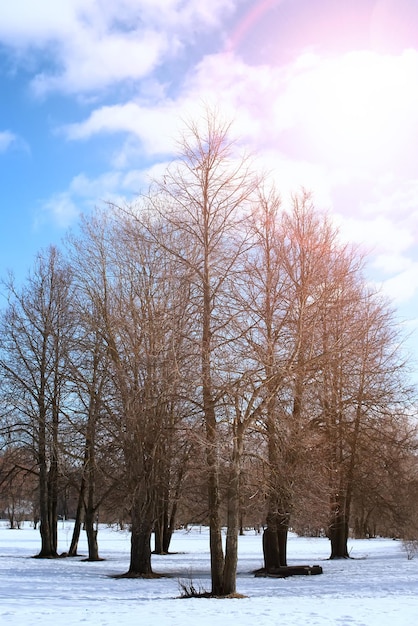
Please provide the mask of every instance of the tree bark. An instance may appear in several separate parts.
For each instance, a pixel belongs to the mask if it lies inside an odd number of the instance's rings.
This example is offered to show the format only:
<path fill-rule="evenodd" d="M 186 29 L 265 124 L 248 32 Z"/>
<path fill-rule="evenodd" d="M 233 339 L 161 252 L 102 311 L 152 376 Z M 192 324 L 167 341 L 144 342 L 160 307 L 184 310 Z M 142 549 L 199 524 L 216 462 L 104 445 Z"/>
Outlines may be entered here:
<path fill-rule="evenodd" d="M 89 554 L 88 561 L 100 561 L 97 537 L 98 533 L 97 527 L 95 527 L 95 519 L 97 515 L 97 506 L 95 502 L 96 488 L 96 457 L 95 453 L 96 437 L 96 407 L 94 406 L 90 409 L 88 428 L 88 433 L 86 439 L 86 466 L 85 466 L 87 485 L 87 499 L 85 507 L 85 526 L 87 537 Z"/>
<path fill-rule="evenodd" d="M 238 539 L 240 527 L 240 486 L 241 460 L 243 452 L 243 436 L 244 426 L 238 415 L 235 427 L 233 450 L 231 465 L 231 473 L 228 492 L 228 511 L 225 559 L 223 578 L 223 595 L 231 595 L 236 593 L 236 578 L 238 558 Z"/>
<path fill-rule="evenodd" d="M 209 255 L 209 227 L 205 222 L 204 266 L 203 285 L 202 318 L 202 342 L 201 346 L 203 410 L 206 430 L 206 447 L 207 477 L 209 520 L 212 595 L 219 596 L 223 595 L 224 556 L 222 542 L 220 512 L 219 477 L 218 458 L 218 436 L 215 409 L 215 404 L 213 398 L 211 362 L 212 348 L 212 333 L 211 329 L 212 301 Z M 209 209 L 205 201 L 204 206 L 204 219 L 207 223 Z"/>
<path fill-rule="evenodd" d="M 53 558 L 57 557 L 57 529 L 56 506 L 54 518 L 54 509 L 51 505 L 51 492 L 50 475 L 47 465 L 46 442 L 46 419 L 41 408 L 41 414 L 39 418 L 38 441 L 39 486 L 40 535 L 41 539 L 41 549 L 37 558 Z"/>
<path fill-rule="evenodd" d="M 41 550 L 37 556 L 40 558 L 53 558 L 57 557 L 57 550 L 54 541 L 55 534 L 51 525 L 54 523 L 51 516 L 48 499 L 48 485 L 46 468 L 40 467 L 40 524 Z"/>
<path fill-rule="evenodd" d="M 132 520 L 131 543 L 131 549 L 130 564 L 127 576 L 136 577 L 143 577 L 152 576 L 151 555 L 151 545 L 152 523 L 151 524 L 144 519 L 137 519 L 135 515 Z"/>
<path fill-rule="evenodd" d="M 130 563 L 128 572 L 123 576 L 127 577 L 153 577 L 151 561 L 151 538 L 154 525 L 154 504 L 153 499 L 148 496 L 141 489 L 138 493 L 134 495 L 131 513 L 131 544 Z"/>
<path fill-rule="evenodd" d="M 287 544 L 289 525 L 289 514 L 285 513 L 279 513 L 278 518 L 278 531 L 277 529 L 278 537 L 279 554 L 280 566 L 287 566 Z"/>
<path fill-rule="evenodd" d="M 264 567 L 268 572 L 272 569 L 280 567 L 280 556 L 277 523 L 277 516 L 272 512 L 268 512 L 266 521 L 267 523 L 266 527 L 263 533 L 263 543 Z"/>
<path fill-rule="evenodd" d="M 331 518 L 328 533 L 331 544 L 331 552 L 330 559 L 348 558 L 349 557 L 347 545 L 348 537 L 348 522 L 346 514 L 344 497 L 337 494 L 331 507 Z"/>
<path fill-rule="evenodd" d="M 86 484 L 84 473 L 83 474 L 80 484 L 75 520 L 70 547 L 68 554 L 71 557 L 77 556 L 78 552 L 78 546 L 81 530 L 83 513 L 84 509 L 84 499 Z"/>
<path fill-rule="evenodd" d="M 95 509 L 86 509 L 85 522 L 85 528 L 87 537 L 88 545 L 88 561 L 97 561 L 101 560 L 99 556 L 99 551 L 97 538 L 98 532 L 97 528 L 95 525 Z"/>

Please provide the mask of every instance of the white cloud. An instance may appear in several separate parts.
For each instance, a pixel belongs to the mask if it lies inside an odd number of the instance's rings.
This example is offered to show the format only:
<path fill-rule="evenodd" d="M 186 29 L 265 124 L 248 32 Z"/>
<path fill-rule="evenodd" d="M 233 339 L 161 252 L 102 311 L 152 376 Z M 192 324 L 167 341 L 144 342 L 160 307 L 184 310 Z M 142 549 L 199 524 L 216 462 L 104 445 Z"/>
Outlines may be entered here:
<path fill-rule="evenodd" d="M 63 224 L 72 221 L 80 209 L 104 200 L 133 195 L 146 185 L 146 175 L 142 167 L 144 157 L 150 162 L 173 152 L 182 119 L 201 115 L 202 102 L 215 103 L 228 118 L 234 118 L 234 132 L 255 152 L 267 169 L 273 171 L 283 198 L 303 186 L 313 191 L 316 205 L 329 209 L 338 192 L 342 204 L 334 207 L 343 214 L 342 227 L 344 238 L 364 244 L 373 252 L 374 269 L 393 282 L 386 283 L 393 292 L 408 294 L 408 283 L 414 292 L 411 264 L 416 262 L 414 248 L 418 231 L 418 179 L 414 170 L 417 159 L 415 142 L 410 139 L 418 133 L 418 52 L 411 50 L 398 55 L 383 55 L 364 50 L 326 58 L 306 52 L 287 65 L 250 65 L 231 53 L 208 54 L 194 66 L 189 58 L 174 89 L 168 90 L 178 79 L 174 74 L 167 77 L 167 89 L 153 72 L 162 62 L 175 56 L 186 45 L 211 31 L 221 41 L 223 22 L 242 2 L 235 0 L 148 0 L 62 0 L 58 2 L 17 0 L 0 8 L 0 41 L 27 60 L 39 50 L 49 62 L 33 79 L 32 88 L 40 95 L 55 91 L 100 97 L 100 91 L 125 81 L 135 87 L 130 91 L 114 90 L 116 104 L 104 106 L 102 101 L 81 120 L 62 129 L 69 140 L 86 140 L 102 134 L 121 134 L 109 152 L 108 164 L 116 170 L 94 178 L 81 174 L 73 179 L 64 193 L 56 195 L 44 205 L 45 213 Z M 0 132 L 0 150 L 6 150 L 15 137 Z M 161 172 L 161 165 L 155 164 L 154 171 Z"/>
<path fill-rule="evenodd" d="M 7 151 L 16 141 L 17 139 L 16 135 L 9 131 L 0 131 L 0 153 Z"/>
<path fill-rule="evenodd" d="M 373 267 L 379 270 L 387 276 L 402 274 L 409 271 L 411 266 L 411 260 L 405 254 L 388 251 L 389 252 L 378 254 L 374 256 Z"/>
<path fill-rule="evenodd" d="M 152 170 L 131 169 L 127 171 L 108 171 L 94 178 L 81 173 L 73 178 L 66 190 L 54 194 L 43 203 L 36 217 L 35 226 L 39 227 L 43 224 L 51 222 L 58 227 L 64 229 L 75 223 L 83 212 L 87 213 L 95 207 L 103 205 L 110 202 L 121 205 L 132 202 L 138 195 L 142 191 L 148 187 Z M 160 173 L 162 165 L 155 166 L 154 172 Z"/>
<path fill-rule="evenodd" d="M 43 223 L 52 221 L 57 226 L 61 228 L 66 228 L 76 220 L 81 212 L 68 192 L 64 191 L 53 195 L 51 198 L 44 203 L 37 215 L 35 226 L 38 227 Z"/>
<path fill-rule="evenodd" d="M 108 171 L 94 178 L 90 177 L 83 173 L 73 178 L 68 189 L 68 195 L 74 198 L 76 202 L 84 208 L 92 208 L 94 205 L 119 200 L 122 202 L 129 202 L 143 190 L 145 184 L 148 182 L 149 170 L 139 169 L 129 169 L 131 170 Z"/>
<path fill-rule="evenodd" d="M 407 290 L 402 278 L 416 255 L 414 244 L 418 233 L 418 179 L 406 176 L 416 158 L 410 155 L 416 144 L 409 141 L 407 150 L 400 150 L 416 125 L 414 107 L 418 107 L 418 89 L 413 78 L 418 70 L 418 53 L 410 52 L 397 56 L 384 56 L 364 52 L 332 59 L 321 59 L 312 55 L 303 55 L 287 67 L 249 66 L 231 54 L 207 55 L 186 78 L 175 101 L 160 98 L 150 106 L 135 100 L 120 105 L 97 108 L 87 119 L 64 129 L 71 140 L 87 139 L 97 134 L 121 132 L 126 134 L 125 144 L 113 161 L 119 167 L 128 167 L 138 160 L 138 146 L 150 156 L 172 152 L 179 125 L 179 116 L 200 115 L 202 101 L 215 103 L 227 117 L 235 118 L 234 131 L 243 138 L 259 157 L 267 171 L 272 171 L 284 199 L 302 186 L 314 192 L 314 202 L 319 207 L 341 212 L 341 226 L 343 238 L 360 244 L 371 254 L 374 271 L 386 278 L 391 277 L 390 289 L 396 293 Z M 345 99 L 356 84 L 374 98 L 375 107 L 390 88 L 396 91 L 376 114 L 378 121 L 371 119 L 371 128 L 361 127 L 365 134 L 365 154 L 356 159 L 352 153 L 356 145 L 356 123 L 364 124 L 374 112 L 369 108 L 365 117 L 361 108 L 353 113 Z M 386 151 L 372 149 L 376 131 L 382 132 L 388 145 Z M 367 82 L 373 75 L 373 69 L 377 71 L 373 89 L 366 90 Z M 341 105 L 341 121 L 333 110 L 339 101 Z M 334 193 L 338 190 L 340 204 L 333 207 Z M 364 103 L 364 94 L 360 93 L 354 105 Z M 349 129 L 338 127 L 346 122 L 355 124 Z M 401 137 L 393 138 L 397 127 Z M 337 96 L 333 96 L 333 85 L 337 90 Z M 361 73 L 357 84 L 357 69 Z M 315 87 L 324 92 L 316 94 Z"/>
<path fill-rule="evenodd" d="M 368 249 L 373 252 L 379 260 L 379 266 L 383 268 L 383 259 L 392 259 L 404 253 L 410 248 L 414 241 L 413 236 L 407 225 L 403 225 L 396 222 L 395 216 L 390 217 L 383 215 L 379 215 L 371 219 L 366 217 L 360 217 L 354 218 L 340 214 L 338 219 L 341 232 L 345 240 L 367 245 Z"/>
<path fill-rule="evenodd" d="M 374 198 L 364 204 L 364 211 L 369 215 L 394 215 L 398 222 L 404 220 L 415 225 L 415 230 L 418 230 L 418 178 L 413 179 L 396 177 L 398 178 L 393 177 L 388 180 L 375 181 L 375 186 L 379 191 L 374 194 Z"/>
<path fill-rule="evenodd" d="M 375 284 L 379 285 L 383 293 L 398 306 L 411 305 L 416 312 L 416 299 L 418 295 L 418 258 L 416 245 L 417 241 L 418 224 L 415 216 L 411 216 L 407 219 L 395 211 L 392 206 L 392 211 L 378 215 L 360 215 L 356 218 L 345 215 L 338 214 L 338 224 L 344 240 L 359 244 L 367 256 L 368 275 Z"/>
<path fill-rule="evenodd" d="M 42 47 L 53 41 L 65 39 L 73 33 L 77 25 L 77 14 L 82 6 L 91 4 L 91 0 L 60 0 L 60 2 L 48 2 L 48 0 L 39 0 L 35 2 L 27 2 L 27 0 L 14 0 L 14 2 L 2 3 L 0 10 L 0 40 L 6 45 L 13 49 L 22 50 L 32 47 Z"/>
<path fill-rule="evenodd" d="M 151 104 L 138 100 L 134 100 L 111 106 L 103 106 L 94 110 L 84 121 L 69 125 L 63 129 L 68 138 L 74 140 L 86 139 L 101 133 L 130 133 L 139 139 L 148 154 L 171 153 L 183 119 L 197 118 L 202 114 L 203 106 L 214 104 L 226 118 L 234 120 L 234 132 L 258 149 L 271 146 L 278 134 L 272 120 L 272 104 L 280 95 L 280 71 L 274 68 L 262 67 L 251 67 L 229 54 L 219 54 L 206 56 L 184 79 L 178 86 L 178 93 L 175 99 L 166 99 L 160 89 L 154 99 L 151 94 Z"/>
<path fill-rule="evenodd" d="M 382 292 L 388 296 L 396 305 L 401 305 L 412 301 L 418 294 L 418 262 L 405 263 L 405 269 L 389 279 L 382 282 Z M 416 309 L 414 313 L 416 316 Z"/>
<path fill-rule="evenodd" d="M 154 155 L 173 151 L 179 125 L 178 110 L 174 104 L 167 103 L 160 106 L 150 107 L 142 106 L 133 102 L 122 105 L 106 106 L 95 110 L 84 122 L 70 125 L 63 129 L 69 139 L 76 140 L 87 139 L 96 134 L 117 132 L 130 133 L 138 137 L 141 141 L 144 151 L 149 154 Z"/>
<path fill-rule="evenodd" d="M 69 187 L 69 193 L 85 201 L 93 202 L 108 201 L 108 195 L 120 187 L 121 183 L 122 173 L 115 171 L 111 172 L 107 172 L 93 179 L 84 174 L 80 174 L 73 178 Z"/>
<path fill-rule="evenodd" d="M 53 74 L 45 72 L 37 75 L 32 82 L 32 86 L 36 94 L 41 96 L 50 91 L 64 91 L 72 93 L 96 91 L 113 84 L 129 79 L 138 79 L 152 72 L 163 53 L 167 50 L 169 43 L 163 34 L 151 31 L 121 35 L 117 34 L 109 34 L 102 38 L 97 37 L 97 33 L 92 33 L 88 30 L 77 32 L 77 36 L 72 42 L 72 48 L 69 52 L 67 61 L 63 70 L 59 73 Z"/>
<path fill-rule="evenodd" d="M 214 101 L 228 115 L 235 118 L 238 134 L 244 136 L 257 151 L 276 150 L 288 154 L 291 161 L 298 159 L 328 168 L 328 174 L 337 184 L 354 180 L 376 181 L 377 173 L 412 169 L 414 144 L 409 139 L 418 129 L 415 112 L 418 108 L 418 85 L 415 78 L 418 72 L 418 52 L 408 51 L 399 56 L 381 55 L 365 51 L 329 58 L 303 54 L 286 67 L 250 66 L 232 54 L 209 54 L 182 78 L 176 97 L 169 101 L 161 93 L 148 101 L 132 100 L 115 106 L 98 108 L 84 121 L 67 128 L 70 138 L 85 138 L 101 132 L 131 132 L 141 138 L 148 151 L 160 152 L 162 148 L 158 145 L 173 126 L 173 117 L 195 110 L 200 101 Z"/>
<path fill-rule="evenodd" d="M 42 95 L 55 90 L 70 93 L 90 93 L 125 80 L 136 80 L 151 73 L 163 59 L 173 58 L 186 43 L 196 38 L 201 31 L 220 28 L 223 20 L 234 8 L 235 0 L 212 0 L 209 7 L 199 0 L 120 0 L 116 3 L 109 0 L 60 0 L 60 2 L 17 0 L 0 6 L 0 41 L 16 54 L 19 60 L 36 67 L 37 53 L 42 52 L 39 58 L 50 65 L 34 77 L 32 84 L 35 93 Z"/>

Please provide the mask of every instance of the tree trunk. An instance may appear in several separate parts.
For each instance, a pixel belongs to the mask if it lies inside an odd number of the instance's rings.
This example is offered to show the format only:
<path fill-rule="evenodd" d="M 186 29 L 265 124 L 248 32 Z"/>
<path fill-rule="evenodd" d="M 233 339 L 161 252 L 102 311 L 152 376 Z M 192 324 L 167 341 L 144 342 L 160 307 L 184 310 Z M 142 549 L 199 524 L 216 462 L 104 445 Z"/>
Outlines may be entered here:
<path fill-rule="evenodd" d="M 228 507 L 227 530 L 225 560 L 223 579 L 223 595 L 231 595 L 236 593 L 236 577 L 238 557 L 238 539 L 240 527 L 240 479 L 241 461 L 243 450 L 243 423 L 238 419 L 234 435 L 234 447 L 231 466 L 231 474 L 228 492 Z"/>
<path fill-rule="evenodd" d="M 97 561 L 101 560 L 99 556 L 98 542 L 97 539 L 98 531 L 96 526 L 95 528 L 95 510 L 86 508 L 85 523 L 85 528 L 87 537 L 88 545 L 88 561 Z"/>
<path fill-rule="evenodd" d="M 153 573 L 151 565 L 151 539 L 154 522 L 152 499 L 144 497 L 144 501 L 140 501 L 141 495 L 137 494 L 134 499 L 131 512 L 131 544 L 130 565 L 125 577 L 151 577 Z"/>
<path fill-rule="evenodd" d="M 264 564 L 266 571 L 277 568 L 281 566 L 279 539 L 279 528 L 280 524 L 278 510 L 279 512 L 279 492 L 280 488 L 279 465 L 279 446 L 277 432 L 275 400 L 273 390 L 269 389 L 271 397 L 268 403 L 267 414 L 268 458 L 270 469 L 270 473 L 268 503 L 268 509 L 266 519 L 266 527 L 263 533 L 263 542 Z M 269 374 L 271 370 L 267 370 Z"/>
<path fill-rule="evenodd" d="M 213 596 L 223 596 L 223 583 L 224 557 L 222 543 L 221 524 L 220 520 L 218 486 L 218 479 L 217 474 L 212 467 L 208 477 L 208 492 L 209 514 L 210 549 L 211 565 L 211 581 L 212 585 L 211 592 Z"/>
<path fill-rule="evenodd" d="M 212 586 L 211 593 L 215 596 L 223 596 L 223 590 L 224 556 L 222 544 L 221 524 L 220 515 L 219 480 L 217 462 L 217 448 L 216 425 L 215 411 L 212 404 L 211 410 L 207 407 L 205 413 L 206 421 L 207 443 L 207 448 L 206 452 L 207 462 L 208 498 L 211 569 L 211 580 Z"/>
<path fill-rule="evenodd" d="M 267 525 L 263 533 L 263 542 L 264 568 L 268 571 L 280 567 L 280 557 L 277 522 L 277 515 L 271 512 L 268 512 L 266 521 Z"/>
<path fill-rule="evenodd" d="M 289 525 L 289 514 L 285 513 L 278 513 L 278 523 L 277 528 L 278 542 L 279 554 L 280 566 L 287 566 L 287 544 Z"/>
<path fill-rule="evenodd" d="M 75 520 L 70 548 L 68 554 L 71 557 L 77 556 L 78 552 L 78 544 L 81 531 L 82 521 L 82 516 L 84 508 L 85 479 L 83 475 L 81 480 Z"/>
<path fill-rule="evenodd" d="M 222 596 L 232 595 L 236 593 L 236 578 L 238 555 L 238 533 L 239 527 L 238 523 L 230 522 L 228 524 L 226 542 L 225 561 L 223 577 L 222 592 Z"/>
<path fill-rule="evenodd" d="M 287 543 L 289 524 L 289 515 L 286 513 L 273 513 L 269 512 L 267 515 L 267 525 L 264 531 L 263 538 L 264 568 L 268 571 L 279 568 L 281 566 L 287 566 Z"/>
<path fill-rule="evenodd" d="M 347 558 L 349 557 L 347 545 L 348 537 L 348 522 L 346 514 L 344 498 L 337 494 L 331 508 L 331 519 L 328 531 L 329 538 L 331 543 L 331 552 L 330 559 Z"/>
<path fill-rule="evenodd" d="M 160 555 L 164 555 L 163 540 L 163 522 L 160 515 L 157 519 L 154 526 L 154 553 Z"/>
<path fill-rule="evenodd" d="M 164 503 L 163 509 L 160 513 L 154 527 L 154 554 L 164 555 L 168 554 L 175 525 L 175 521 L 177 509 L 177 502 L 173 502 L 171 512 L 169 516 L 168 505 L 170 503 Z"/>
<path fill-rule="evenodd" d="M 87 489 L 87 500 L 85 508 L 85 526 L 87 537 L 89 554 L 88 561 L 96 561 L 100 560 L 97 539 L 98 531 L 95 525 L 95 518 L 97 515 L 97 507 L 95 503 L 96 483 L 95 442 L 95 422 L 94 413 L 89 416 L 88 435 L 86 439 L 86 465 Z"/>
<path fill-rule="evenodd" d="M 168 554 L 173 533 L 175 528 L 177 511 L 177 505 L 178 499 L 177 501 L 177 497 L 172 504 L 171 513 L 167 524 L 164 529 L 163 538 L 163 550 L 164 554 Z"/>
<path fill-rule="evenodd" d="M 58 471 L 56 458 L 51 463 L 51 467 L 48 476 L 48 512 L 50 531 L 53 550 L 55 554 L 57 553 L 58 537 L 58 519 L 57 515 L 58 497 Z"/>
<path fill-rule="evenodd" d="M 168 522 L 164 528 L 163 539 L 163 550 L 164 554 L 168 554 L 173 533 L 176 527 L 178 504 L 180 498 L 189 455 L 188 449 L 183 456 L 180 468 L 177 473 L 174 494 L 171 505 L 171 511 L 168 516 L 168 505 L 167 508 L 167 512 Z"/>
<path fill-rule="evenodd" d="M 208 264 L 208 256 L 205 261 L 203 292 L 203 317 L 202 340 L 202 384 L 203 408 L 206 431 L 206 453 L 208 497 L 209 521 L 212 595 L 217 596 L 223 596 L 224 556 L 222 542 L 220 510 L 218 452 L 219 445 L 214 401 L 213 396 L 211 368 L 211 301 L 210 282 Z"/>
<path fill-rule="evenodd" d="M 57 529 L 56 508 L 55 511 L 55 519 L 53 510 L 50 503 L 51 491 L 50 476 L 47 468 L 46 451 L 46 432 L 45 419 L 42 415 L 40 418 L 39 435 L 39 500 L 40 524 L 41 548 L 37 558 L 53 558 L 57 557 Z"/>
<path fill-rule="evenodd" d="M 165 549 L 165 543 L 164 539 L 167 531 L 168 523 L 169 490 L 167 486 L 169 480 L 168 471 L 162 478 L 161 482 L 166 484 L 159 484 L 156 506 L 156 519 L 154 527 L 154 550 L 155 554 L 162 555 L 168 553 Z"/>
<path fill-rule="evenodd" d="M 44 521 L 41 518 L 40 525 L 41 547 L 40 553 L 36 556 L 39 558 L 55 558 L 58 556 L 56 551 L 53 546 L 51 529 L 48 520 Z"/>
<path fill-rule="evenodd" d="M 131 546 L 131 555 L 128 576 L 146 577 L 152 575 L 151 558 L 151 541 L 152 527 L 144 522 L 146 521 L 136 521 L 132 523 Z"/>

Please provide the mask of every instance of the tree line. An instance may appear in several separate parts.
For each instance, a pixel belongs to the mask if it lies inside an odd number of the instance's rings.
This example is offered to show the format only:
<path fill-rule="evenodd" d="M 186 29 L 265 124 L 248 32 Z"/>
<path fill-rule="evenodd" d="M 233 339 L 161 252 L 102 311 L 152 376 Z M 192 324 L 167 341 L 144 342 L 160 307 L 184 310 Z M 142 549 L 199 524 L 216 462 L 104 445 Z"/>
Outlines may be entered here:
<path fill-rule="evenodd" d="M 98 519 L 131 525 L 131 562 L 125 576 L 152 576 L 152 534 L 155 553 L 168 553 L 172 532 L 179 524 L 202 523 L 209 525 L 212 595 L 223 596 L 236 592 L 238 535 L 245 526 L 263 527 L 264 568 L 269 572 L 287 563 L 287 536 L 290 528 L 304 534 L 324 533 L 330 538 L 331 558 L 348 557 L 347 542 L 350 531 L 366 537 L 378 532 L 398 536 L 414 533 L 416 471 L 416 407 L 396 317 L 388 303 L 363 277 L 364 257 L 352 246 L 342 242 L 330 218 L 316 210 L 309 194 L 301 190 L 286 207 L 270 179 L 259 175 L 252 161 L 230 137 L 230 125 L 209 111 L 202 121 L 186 123 L 176 159 L 136 202 L 128 206 L 109 205 L 82 219 L 77 234 L 69 233 L 61 249 L 54 247 L 40 253 L 22 287 L 10 277 L 5 283 L 7 301 L 0 318 L 1 497 L 14 517 L 18 500 L 35 499 L 41 539 L 40 557 L 57 557 L 57 518 L 68 490 L 73 494 L 74 531 L 69 554 L 76 555 L 81 528 L 86 528 L 90 560 L 99 560 Z"/>

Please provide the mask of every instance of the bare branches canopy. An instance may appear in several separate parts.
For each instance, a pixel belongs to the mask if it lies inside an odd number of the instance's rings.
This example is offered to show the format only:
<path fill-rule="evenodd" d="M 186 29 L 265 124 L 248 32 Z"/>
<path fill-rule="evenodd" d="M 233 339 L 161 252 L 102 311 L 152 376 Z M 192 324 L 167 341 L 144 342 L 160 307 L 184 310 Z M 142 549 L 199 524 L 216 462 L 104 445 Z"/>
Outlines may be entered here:
<path fill-rule="evenodd" d="M 382 532 L 411 528 L 411 516 L 399 500 L 416 480 L 414 401 L 401 351 L 398 327 L 390 307 L 365 281 L 359 252 L 342 242 L 330 219 L 316 210 L 308 193 L 301 191 L 285 205 L 269 180 L 259 176 L 252 162 L 230 138 L 230 125 L 208 111 L 202 121 L 186 124 L 177 158 L 132 207 L 111 207 L 83 219 L 78 235 L 67 238 L 65 253 L 52 249 L 40 255 L 23 288 L 7 283 L 8 303 L 1 316 L 0 341 L 1 456 L 0 483 L 12 498 L 13 484 L 24 471 L 33 477 L 32 495 L 20 492 L 25 500 L 33 499 L 41 525 L 42 547 L 39 556 L 56 556 L 56 522 L 59 508 L 71 492 L 80 530 L 83 517 L 89 538 L 89 558 L 98 560 L 97 517 L 123 524 L 128 519 L 131 530 L 131 560 L 126 576 L 153 576 L 151 536 L 157 553 L 168 552 L 172 532 L 179 523 L 204 522 L 210 527 L 212 595 L 226 596 L 236 592 L 238 534 L 245 525 L 264 526 L 263 550 L 266 571 L 285 565 L 288 528 L 311 533 L 326 532 L 331 541 L 331 557 L 346 557 L 349 531 L 370 534 L 383 524 Z"/>

